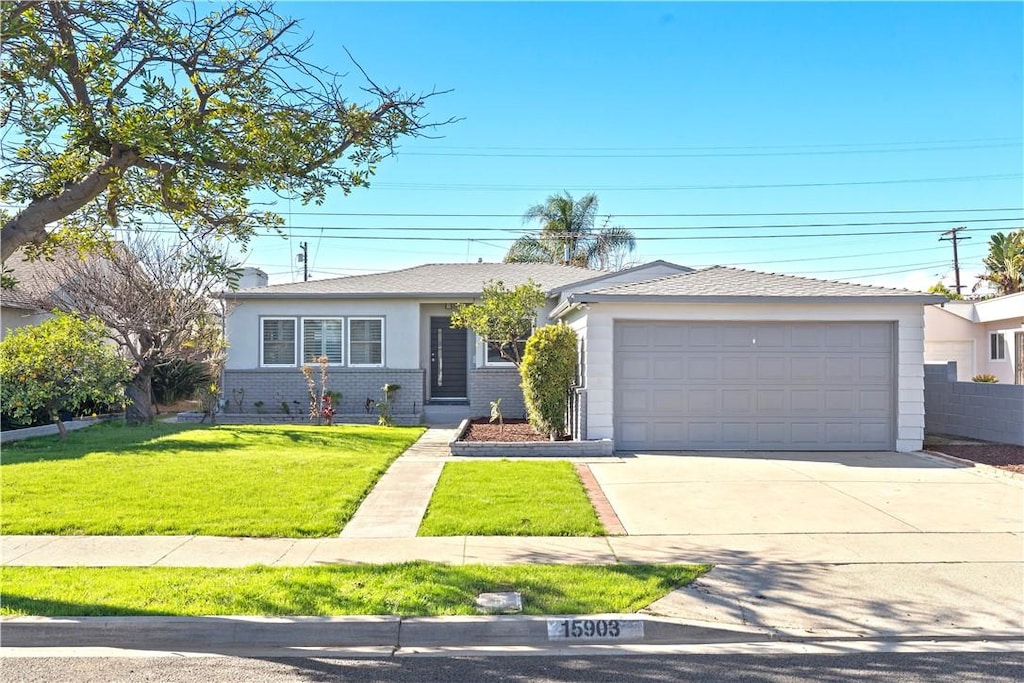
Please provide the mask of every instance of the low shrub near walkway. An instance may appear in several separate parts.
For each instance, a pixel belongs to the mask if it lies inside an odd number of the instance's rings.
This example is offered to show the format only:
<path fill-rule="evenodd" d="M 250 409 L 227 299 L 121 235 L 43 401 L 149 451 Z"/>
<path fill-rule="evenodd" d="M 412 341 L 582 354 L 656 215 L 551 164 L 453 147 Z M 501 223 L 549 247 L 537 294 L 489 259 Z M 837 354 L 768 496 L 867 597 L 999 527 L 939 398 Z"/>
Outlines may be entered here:
<path fill-rule="evenodd" d="M 158 423 L 151 426 L 131 428 L 114 422 L 71 433 L 64 443 L 54 438 L 33 439 L 4 446 L 0 486 L 3 512 L 0 528 L 4 534 L 201 535 L 276 537 L 316 537 L 336 535 L 386 468 L 424 432 L 422 428 L 385 428 L 361 425 L 326 427 L 295 425 L 227 425 L 215 427 Z"/>
<path fill-rule="evenodd" d="M 474 600 L 480 592 L 515 590 L 522 592 L 525 614 L 587 614 L 636 611 L 678 587 L 690 583 L 708 568 L 699 565 L 626 565 L 582 566 L 578 565 L 456 566 L 419 562 L 407 564 L 303 567 L 195 568 L 162 567 L 132 568 L 82 568 L 6 567 L 2 569 L 2 615 L 83 616 L 167 615 L 172 616 L 230 615 L 382 615 L 423 616 L 476 614 Z"/>
<path fill-rule="evenodd" d="M 482 535 L 517 536 L 588 536 L 603 535 L 604 529 L 572 464 L 564 462 L 502 461 L 447 462 L 435 489 L 419 531 L 420 536 Z"/>

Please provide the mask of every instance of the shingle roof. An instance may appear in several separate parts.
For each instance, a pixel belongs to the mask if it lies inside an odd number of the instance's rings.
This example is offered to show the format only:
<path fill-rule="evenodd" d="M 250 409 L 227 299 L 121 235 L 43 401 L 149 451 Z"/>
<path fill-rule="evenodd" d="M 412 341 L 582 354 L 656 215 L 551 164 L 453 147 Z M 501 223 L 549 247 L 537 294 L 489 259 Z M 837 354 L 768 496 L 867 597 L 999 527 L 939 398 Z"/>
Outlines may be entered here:
<path fill-rule="evenodd" d="M 570 300 L 574 302 L 590 302 L 624 300 L 698 300 L 819 299 L 868 299 L 882 298 L 933 303 L 943 300 L 943 297 L 913 291 L 769 273 L 719 266 L 714 266 L 692 272 L 591 290 L 571 295 Z"/>
<path fill-rule="evenodd" d="M 470 296 L 479 294 L 486 283 L 492 280 L 500 280 L 507 286 L 513 287 L 532 279 L 547 293 L 573 283 L 593 278 L 597 271 L 577 267 L 537 263 L 442 263 L 424 265 L 406 269 L 376 274 L 351 276 L 297 283 L 243 289 L 225 296 L 242 298 L 311 297 L 349 297 Z"/>
<path fill-rule="evenodd" d="M 32 261 L 26 260 L 24 249 L 19 249 L 13 253 L 2 266 L 17 282 L 14 288 L 0 292 L 0 300 L 4 306 L 34 310 L 39 310 L 39 306 L 58 289 L 57 275 L 69 262 L 80 258 L 77 253 L 71 250 L 57 249 L 51 261 L 42 258 Z"/>

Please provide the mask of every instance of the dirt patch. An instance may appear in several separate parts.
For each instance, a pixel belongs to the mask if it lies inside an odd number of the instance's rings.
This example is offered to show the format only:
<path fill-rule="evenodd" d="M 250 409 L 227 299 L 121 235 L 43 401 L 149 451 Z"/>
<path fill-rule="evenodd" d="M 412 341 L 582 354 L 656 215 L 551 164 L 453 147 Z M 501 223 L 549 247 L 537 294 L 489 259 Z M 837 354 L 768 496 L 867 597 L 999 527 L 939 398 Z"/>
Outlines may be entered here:
<path fill-rule="evenodd" d="M 979 463 L 1018 473 L 1024 475 L 1024 446 L 1001 444 L 980 444 L 926 444 L 927 449 Z"/>
<path fill-rule="evenodd" d="M 540 441 L 545 442 L 549 441 L 548 437 L 539 433 L 525 420 L 518 419 L 504 420 L 504 424 L 490 423 L 487 418 L 477 418 L 472 420 L 461 440 L 469 442 L 529 442 Z"/>

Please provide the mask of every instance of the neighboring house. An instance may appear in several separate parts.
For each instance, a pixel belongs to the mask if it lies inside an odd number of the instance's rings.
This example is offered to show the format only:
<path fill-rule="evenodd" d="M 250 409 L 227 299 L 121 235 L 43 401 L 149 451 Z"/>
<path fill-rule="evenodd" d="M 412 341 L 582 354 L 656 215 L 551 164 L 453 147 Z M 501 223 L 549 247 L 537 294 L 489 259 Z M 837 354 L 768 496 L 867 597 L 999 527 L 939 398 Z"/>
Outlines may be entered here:
<path fill-rule="evenodd" d="M 38 303 L 49 299 L 58 289 L 55 279 L 56 274 L 62 266 L 66 258 L 71 257 L 60 251 L 54 260 L 39 259 L 32 261 L 26 260 L 24 251 L 19 249 L 3 265 L 6 274 L 14 278 L 16 285 L 13 289 L 0 289 L 0 324 L 2 324 L 2 337 L 6 336 L 10 330 L 24 326 L 38 324 L 52 315 L 47 310 Z"/>
<path fill-rule="evenodd" d="M 225 295 L 233 306 L 227 322 L 229 349 L 224 381 L 225 396 L 243 388 L 247 404 L 259 399 L 273 412 L 281 402 L 306 405 L 305 384 L 297 367 L 316 355 L 332 358 L 330 389 L 342 392 L 341 413 L 359 412 L 386 381 L 401 384 L 396 412 L 421 414 L 431 422 L 489 413 L 489 403 L 500 397 L 506 418 L 523 412 L 517 371 L 470 333 L 448 327 L 454 305 L 474 300 L 491 279 L 513 286 L 532 279 L 549 294 L 548 304 L 538 314 L 538 324 L 563 320 L 581 335 L 580 437 L 612 440 L 618 450 L 917 450 L 923 441 L 923 307 L 942 299 L 935 295 L 717 267 L 694 271 L 662 260 L 609 274 L 559 265 L 518 263 L 434 264 L 387 273 L 246 289 Z"/>
<path fill-rule="evenodd" d="M 957 380 L 966 381 L 979 374 L 993 374 L 1002 384 L 1024 384 L 1024 293 L 1017 293 L 976 301 L 949 301 L 925 308 L 925 363 L 957 362 Z"/>

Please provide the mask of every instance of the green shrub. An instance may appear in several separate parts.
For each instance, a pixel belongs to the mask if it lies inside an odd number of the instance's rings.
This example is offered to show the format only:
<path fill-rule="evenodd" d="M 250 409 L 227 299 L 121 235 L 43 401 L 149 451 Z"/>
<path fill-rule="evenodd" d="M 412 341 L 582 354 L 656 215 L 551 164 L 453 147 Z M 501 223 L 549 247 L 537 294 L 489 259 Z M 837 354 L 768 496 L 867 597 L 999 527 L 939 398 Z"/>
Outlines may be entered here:
<path fill-rule="evenodd" d="M 72 416 L 87 407 L 110 404 L 123 405 L 124 387 L 130 376 L 128 363 L 117 356 L 115 349 L 105 342 L 106 329 L 99 320 L 68 314 L 57 314 L 39 324 L 16 329 L 0 342 L 0 381 L 3 385 L 4 412 L 14 421 L 35 422 L 44 411 L 58 426 L 62 439 L 66 433 L 61 416 Z"/>
<path fill-rule="evenodd" d="M 975 375 L 972 379 L 973 382 L 982 383 L 998 383 L 999 380 L 993 375 L 985 373 Z"/>
<path fill-rule="evenodd" d="M 171 404 L 179 400 L 194 398 L 200 389 L 209 385 L 214 379 L 210 374 L 207 365 L 201 362 L 174 360 L 156 367 L 152 379 L 152 387 L 153 397 L 156 402 L 165 405 Z"/>
<path fill-rule="evenodd" d="M 568 394 L 576 375 L 577 353 L 577 335 L 571 328 L 561 323 L 541 327 L 528 339 L 520 371 L 523 391 L 529 422 L 539 432 L 548 434 L 553 440 L 565 434 L 566 424 L 565 418 Z"/>

